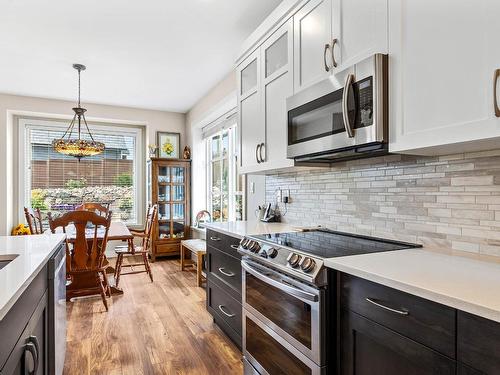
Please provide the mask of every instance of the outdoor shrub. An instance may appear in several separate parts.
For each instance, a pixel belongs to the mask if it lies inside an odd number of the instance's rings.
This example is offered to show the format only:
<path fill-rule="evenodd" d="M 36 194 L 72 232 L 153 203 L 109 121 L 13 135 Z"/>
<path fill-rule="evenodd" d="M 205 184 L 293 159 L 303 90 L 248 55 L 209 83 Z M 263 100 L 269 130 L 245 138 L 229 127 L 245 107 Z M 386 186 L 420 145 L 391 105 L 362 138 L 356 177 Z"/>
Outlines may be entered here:
<path fill-rule="evenodd" d="M 45 201 L 46 196 L 46 192 L 44 190 L 40 189 L 35 189 L 31 191 L 31 206 L 33 209 L 37 209 L 37 208 L 43 211 L 48 209 L 48 207 Z"/>
<path fill-rule="evenodd" d="M 131 211 L 133 207 L 133 202 L 131 198 L 127 197 L 126 198 L 122 198 L 120 201 L 119 206 L 118 206 L 121 211 L 130 212 L 132 212 Z"/>
<path fill-rule="evenodd" d="M 119 175 L 117 175 L 114 179 L 114 184 L 118 186 L 128 187 L 133 185 L 133 178 L 131 174 L 127 173 L 123 173 Z"/>
<path fill-rule="evenodd" d="M 65 182 L 67 183 L 65 184 L 68 189 L 71 189 L 82 188 L 86 186 L 87 182 L 85 178 L 82 178 L 78 179 L 71 179 Z"/>

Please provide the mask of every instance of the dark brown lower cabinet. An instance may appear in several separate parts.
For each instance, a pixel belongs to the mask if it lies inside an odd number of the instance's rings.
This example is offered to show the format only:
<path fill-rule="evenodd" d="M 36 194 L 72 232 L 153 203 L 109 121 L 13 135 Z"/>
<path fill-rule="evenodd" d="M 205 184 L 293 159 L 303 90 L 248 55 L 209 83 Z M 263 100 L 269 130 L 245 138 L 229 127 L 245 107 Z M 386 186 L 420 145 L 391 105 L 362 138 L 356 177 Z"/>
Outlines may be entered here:
<path fill-rule="evenodd" d="M 436 374 L 443 375 L 456 375 L 456 365 L 455 361 L 431 349 L 351 311 L 343 310 L 341 314 L 341 375 L 348 375 L 432 375 Z"/>
<path fill-rule="evenodd" d="M 471 368 L 461 363 L 458 363 L 457 367 L 457 375 L 485 375 L 485 374 L 477 370 Z"/>

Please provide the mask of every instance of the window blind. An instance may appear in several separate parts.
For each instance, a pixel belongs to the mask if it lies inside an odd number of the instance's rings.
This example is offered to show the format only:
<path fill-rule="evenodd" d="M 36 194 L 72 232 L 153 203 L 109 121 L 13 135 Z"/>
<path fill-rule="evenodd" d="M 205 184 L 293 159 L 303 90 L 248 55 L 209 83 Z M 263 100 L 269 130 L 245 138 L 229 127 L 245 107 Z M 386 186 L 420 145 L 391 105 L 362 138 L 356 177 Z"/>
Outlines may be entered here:
<path fill-rule="evenodd" d="M 32 125 L 27 127 L 26 148 L 26 157 L 29 179 L 25 201 L 34 208 L 39 208 L 44 212 L 50 211 L 60 213 L 73 210 L 75 206 L 84 202 L 95 202 L 108 205 L 113 212 L 113 218 L 129 222 L 136 222 L 135 191 L 137 183 L 134 171 L 134 160 L 136 153 L 136 136 L 131 133 L 123 133 L 118 130 L 114 134 L 92 129 L 93 136 L 96 141 L 104 142 L 106 148 L 103 153 L 95 156 L 78 159 L 55 152 L 52 147 L 52 139 L 61 138 L 65 130 L 58 126 L 51 128 L 46 126 L 40 127 Z M 85 139 L 90 138 L 85 134 Z"/>
<path fill-rule="evenodd" d="M 237 116 L 236 109 L 232 109 L 231 111 L 227 112 L 209 124 L 202 128 L 202 138 L 205 139 L 223 130 L 227 129 L 232 126 L 237 122 Z"/>

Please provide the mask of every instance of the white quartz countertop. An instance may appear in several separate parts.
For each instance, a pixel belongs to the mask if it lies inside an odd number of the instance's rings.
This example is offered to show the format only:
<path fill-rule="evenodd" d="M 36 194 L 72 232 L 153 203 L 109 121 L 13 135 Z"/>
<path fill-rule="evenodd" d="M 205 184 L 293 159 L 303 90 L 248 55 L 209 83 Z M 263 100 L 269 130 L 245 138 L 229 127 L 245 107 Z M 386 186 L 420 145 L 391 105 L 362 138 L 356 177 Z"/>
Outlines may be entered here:
<path fill-rule="evenodd" d="M 221 222 L 207 223 L 203 224 L 208 228 L 234 237 L 241 238 L 247 235 L 254 235 L 272 233 L 280 233 L 296 231 L 298 230 L 298 228 L 287 224 L 279 223 L 268 223 L 257 221 L 236 221 L 232 222 Z"/>
<path fill-rule="evenodd" d="M 0 236 L 0 256 L 19 254 L 16 258 L 0 270 L 0 320 L 2 320 L 10 309 L 50 258 L 59 245 L 65 240 L 65 234 L 44 234 L 42 235 L 20 236 Z"/>
<path fill-rule="evenodd" d="M 500 322 L 500 262 L 492 259 L 484 260 L 477 257 L 449 252 L 436 251 L 423 248 L 351 256 L 326 259 L 325 265 L 331 268 L 378 283 L 390 287 L 495 321 Z"/>

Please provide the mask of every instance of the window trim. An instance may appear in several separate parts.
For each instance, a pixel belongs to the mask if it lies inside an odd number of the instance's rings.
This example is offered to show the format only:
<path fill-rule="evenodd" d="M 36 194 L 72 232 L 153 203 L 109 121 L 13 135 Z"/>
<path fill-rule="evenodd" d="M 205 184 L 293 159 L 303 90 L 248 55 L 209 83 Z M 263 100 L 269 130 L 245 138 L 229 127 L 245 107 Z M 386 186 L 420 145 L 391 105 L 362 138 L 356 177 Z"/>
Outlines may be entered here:
<path fill-rule="evenodd" d="M 127 225 L 134 226 L 142 225 L 144 220 L 144 210 L 146 193 L 144 184 L 140 182 L 144 180 L 145 164 L 143 161 L 144 155 L 144 126 L 110 122 L 95 122 L 89 121 L 88 125 L 91 131 L 116 134 L 118 127 L 121 133 L 135 136 L 136 143 L 134 159 L 134 179 L 135 183 L 134 194 L 134 208 L 136 221 L 132 222 L 128 222 Z M 52 130 L 55 128 L 60 128 L 65 131 L 70 123 L 66 120 L 58 119 L 36 119 L 28 117 L 20 117 L 18 120 L 18 164 L 19 168 L 18 177 L 18 195 L 17 199 L 18 205 L 17 210 L 20 221 L 24 221 L 24 208 L 27 204 L 31 205 L 30 200 L 26 201 L 26 197 L 30 197 L 28 190 L 31 185 L 31 177 L 30 168 L 26 168 L 28 147 L 27 149 L 28 132 L 30 128 L 46 130 Z"/>
<path fill-rule="evenodd" d="M 206 170 L 207 178 L 206 191 L 207 209 L 212 216 L 213 211 L 211 187 L 212 189 L 212 167 L 214 162 L 219 161 L 221 162 L 221 169 L 222 169 L 224 157 L 222 153 L 223 149 L 221 147 L 221 155 L 217 158 L 212 158 L 212 154 L 211 143 L 213 138 L 219 135 L 221 144 L 222 146 L 222 136 L 224 132 L 229 132 L 228 137 L 228 143 L 229 151 L 227 155 L 228 165 L 228 172 L 230 176 L 234 176 L 234 178 L 229 178 L 228 185 L 228 217 L 227 221 L 236 221 L 236 196 L 241 195 L 243 199 L 242 216 L 242 220 L 244 216 L 245 195 L 244 190 L 239 194 L 237 193 L 236 188 L 238 176 L 237 170 L 238 156 L 237 144 L 238 140 L 238 125 L 236 121 L 228 127 L 224 127 L 204 139 L 206 154 Z M 222 210 L 223 194 L 221 193 L 221 223 L 222 221 Z M 221 180 L 223 177 L 221 172 L 221 174 Z M 214 221 L 213 216 L 211 221 Z"/>

